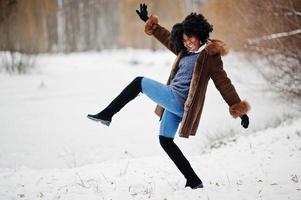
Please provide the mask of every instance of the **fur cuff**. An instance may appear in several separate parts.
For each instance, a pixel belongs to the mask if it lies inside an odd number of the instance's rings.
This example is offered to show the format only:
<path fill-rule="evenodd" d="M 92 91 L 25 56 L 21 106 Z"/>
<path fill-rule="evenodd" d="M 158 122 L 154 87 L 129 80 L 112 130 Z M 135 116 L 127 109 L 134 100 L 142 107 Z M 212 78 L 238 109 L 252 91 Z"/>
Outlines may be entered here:
<path fill-rule="evenodd" d="M 229 109 L 229 111 L 232 116 L 232 117 L 236 118 L 241 116 L 247 113 L 250 109 L 251 108 L 249 104 L 246 100 L 244 100 L 239 103 L 232 105 Z"/>
<path fill-rule="evenodd" d="M 219 40 L 213 39 L 209 39 L 206 46 L 206 49 L 209 55 L 214 55 L 218 54 L 222 56 L 226 55 L 227 54 L 229 50 L 226 44 L 223 42 Z"/>
<path fill-rule="evenodd" d="M 151 15 L 148 20 L 147 20 L 145 24 L 145 28 L 144 30 L 147 35 L 153 35 L 153 33 L 155 28 L 156 27 L 152 25 L 158 24 L 159 19 L 158 18 L 157 16 Z"/>

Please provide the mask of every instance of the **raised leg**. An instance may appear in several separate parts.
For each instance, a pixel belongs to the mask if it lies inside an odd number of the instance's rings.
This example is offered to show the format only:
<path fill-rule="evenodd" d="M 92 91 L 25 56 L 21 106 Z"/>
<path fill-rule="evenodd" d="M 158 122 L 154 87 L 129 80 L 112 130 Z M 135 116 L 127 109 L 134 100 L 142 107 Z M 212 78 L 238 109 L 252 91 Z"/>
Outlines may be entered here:
<path fill-rule="evenodd" d="M 157 81 L 143 77 L 138 76 L 134 79 L 105 109 L 98 113 L 94 115 L 88 113 L 88 118 L 102 123 L 109 126 L 112 120 L 112 117 L 124 107 L 128 103 L 132 100 L 141 92 L 147 96 L 152 100 L 171 112 L 179 116 L 182 116 L 184 111 L 183 106 L 176 100 L 171 91 L 169 87 Z"/>
<path fill-rule="evenodd" d="M 141 82 L 143 78 L 144 77 L 136 77 L 130 84 L 125 87 L 123 91 L 102 111 L 94 115 L 90 114 L 89 113 L 87 117 L 95 121 L 98 121 L 108 126 L 109 126 L 112 120 L 112 117 L 118 112 L 129 102 L 135 98 L 141 91 Z"/>

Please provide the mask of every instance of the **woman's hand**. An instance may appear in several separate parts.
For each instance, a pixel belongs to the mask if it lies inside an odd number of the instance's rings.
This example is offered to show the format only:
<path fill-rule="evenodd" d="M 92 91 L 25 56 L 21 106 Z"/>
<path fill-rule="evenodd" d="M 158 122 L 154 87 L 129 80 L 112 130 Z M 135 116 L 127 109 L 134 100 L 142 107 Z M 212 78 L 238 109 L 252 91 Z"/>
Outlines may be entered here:
<path fill-rule="evenodd" d="M 249 117 L 245 114 L 240 117 L 242 121 L 241 120 L 241 124 L 244 128 L 248 128 L 249 122 Z"/>
<path fill-rule="evenodd" d="M 137 9 L 136 12 L 139 16 L 141 19 L 142 20 L 145 22 L 149 19 L 148 15 L 147 6 L 145 3 L 141 4 L 140 5 L 140 13 Z"/>

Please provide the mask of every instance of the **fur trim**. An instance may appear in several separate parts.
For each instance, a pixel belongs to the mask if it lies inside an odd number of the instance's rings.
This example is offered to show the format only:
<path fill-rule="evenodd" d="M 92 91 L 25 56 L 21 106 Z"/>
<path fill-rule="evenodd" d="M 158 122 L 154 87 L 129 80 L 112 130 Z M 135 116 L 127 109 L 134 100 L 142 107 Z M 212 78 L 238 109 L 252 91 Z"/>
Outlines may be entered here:
<path fill-rule="evenodd" d="M 213 55 L 220 54 L 222 56 L 226 55 L 228 52 L 229 51 L 228 48 L 225 43 L 219 40 L 211 39 L 210 40 L 209 39 L 205 48 L 209 55 Z"/>
<path fill-rule="evenodd" d="M 246 100 L 244 100 L 239 103 L 232 105 L 229 109 L 229 111 L 232 116 L 232 117 L 236 118 L 241 116 L 247 113 L 251 108 L 249 104 Z"/>
<path fill-rule="evenodd" d="M 155 28 L 156 27 L 152 25 L 157 24 L 158 24 L 159 20 L 157 16 L 151 15 L 148 20 L 147 20 L 145 24 L 145 28 L 144 30 L 147 35 L 153 35 L 153 33 Z"/>

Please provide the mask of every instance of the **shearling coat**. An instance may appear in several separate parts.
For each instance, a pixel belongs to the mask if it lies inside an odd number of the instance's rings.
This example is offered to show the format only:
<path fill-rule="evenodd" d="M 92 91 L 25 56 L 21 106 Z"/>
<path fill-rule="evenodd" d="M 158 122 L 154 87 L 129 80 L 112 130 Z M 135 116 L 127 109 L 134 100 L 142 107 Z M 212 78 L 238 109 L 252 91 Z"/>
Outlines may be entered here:
<path fill-rule="evenodd" d="M 200 53 L 195 64 L 191 82 L 188 95 L 184 105 L 184 112 L 178 133 L 180 137 L 188 138 L 190 135 L 195 136 L 199 123 L 204 103 L 207 86 L 210 79 L 212 79 L 216 87 L 219 91 L 225 101 L 229 106 L 229 113 L 235 118 L 247 113 L 250 109 L 250 105 L 246 100 L 242 101 L 241 100 L 234 87 L 223 68 L 223 63 L 221 57 L 227 53 L 227 49 L 224 43 L 218 40 L 209 40 L 206 45 L 205 49 Z M 145 25 L 145 34 L 152 35 L 162 43 L 167 48 L 177 55 L 176 59 L 172 67 L 167 83 L 168 86 L 175 76 L 179 68 L 179 62 L 183 55 L 183 51 L 177 54 L 170 40 L 170 32 L 166 29 L 158 24 L 158 17 L 154 16 L 150 16 Z M 161 106 L 157 105 L 155 112 L 160 118 L 164 110 Z"/>

